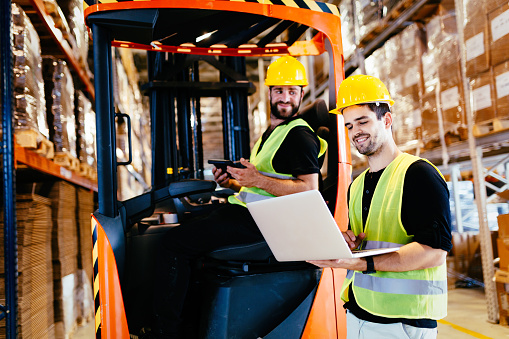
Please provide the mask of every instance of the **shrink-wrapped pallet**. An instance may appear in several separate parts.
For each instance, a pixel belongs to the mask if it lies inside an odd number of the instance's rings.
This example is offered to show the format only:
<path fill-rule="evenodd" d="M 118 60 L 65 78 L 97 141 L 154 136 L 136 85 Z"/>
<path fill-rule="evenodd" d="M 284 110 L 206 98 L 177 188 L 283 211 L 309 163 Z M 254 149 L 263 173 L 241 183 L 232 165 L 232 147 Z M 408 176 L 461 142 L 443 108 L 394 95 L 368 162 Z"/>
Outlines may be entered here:
<path fill-rule="evenodd" d="M 356 49 L 355 32 L 354 21 L 353 2 L 350 0 L 344 0 L 339 4 L 339 8 L 341 16 L 341 30 L 343 50 L 344 60 L 348 60 L 352 56 Z"/>
<path fill-rule="evenodd" d="M 48 127 L 46 121 L 46 110 L 44 92 L 44 84 L 42 75 L 41 62 L 40 42 L 39 37 L 28 17 L 18 4 L 12 4 L 12 18 L 13 24 L 12 28 L 13 46 L 13 76 L 14 98 L 14 117 L 15 129 L 20 130 L 30 130 L 38 131 L 47 138 L 48 136 Z"/>
<path fill-rule="evenodd" d="M 485 3 L 483 0 L 470 0 L 465 7 L 471 9 L 466 11 L 464 31 L 464 38 L 466 54 L 466 75 L 469 77 L 485 72 L 489 69 L 490 63 L 490 52 L 488 36 L 488 23 L 487 16 L 482 9 Z M 477 8 L 476 12 L 470 8 Z"/>
<path fill-rule="evenodd" d="M 432 17 L 426 25 L 427 42 L 429 50 L 435 50 L 442 41 L 447 40 L 451 36 L 457 36 L 457 30 L 456 13 L 453 5 L 450 9 L 450 7 L 445 7 L 441 5 L 438 10 L 436 16 Z"/>
<path fill-rule="evenodd" d="M 72 77 L 65 61 L 49 57 L 44 57 L 43 62 L 47 110 L 48 122 L 50 129 L 50 140 L 54 143 L 56 152 L 68 152 L 72 157 L 76 158 L 76 128 L 74 112 L 74 87 Z"/>
<path fill-rule="evenodd" d="M 470 84 L 472 100 L 472 109 L 474 121 L 477 131 L 473 131 L 477 134 L 485 134 L 483 130 L 483 122 L 492 121 L 496 116 L 496 112 L 495 95 L 492 72 L 488 71 L 471 78 L 470 79 Z"/>
<path fill-rule="evenodd" d="M 75 95 L 75 112 L 77 131 L 76 139 L 77 141 L 77 152 L 78 158 L 82 164 L 86 164 L 93 168 L 96 168 L 96 119 L 95 112 L 93 111 L 91 102 L 81 91 L 77 91 Z"/>
<path fill-rule="evenodd" d="M 365 59 L 365 65 L 366 75 L 370 75 L 378 78 L 384 82 L 387 77 L 386 73 L 385 64 L 385 50 L 384 46 L 383 46 L 373 52 L 370 56 Z"/>
<path fill-rule="evenodd" d="M 488 22 L 490 45 L 491 65 L 495 66 L 509 59 L 509 4 L 507 3 L 499 7 L 488 14 Z"/>
<path fill-rule="evenodd" d="M 371 33 L 380 27 L 381 21 L 383 14 L 383 0 L 362 0 L 357 2 L 356 1 L 355 12 L 358 19 L 358 23 L 359 39 L 362 40 L 368 38 Z"/>
<path fill-rule="evenodd" d="M 88 54 L 88 34 L 84 20 L 83 7 L 83 1 L 77 0 L 57 0 L 58 4 L 67 20 L 69 32 L 72 36 L 70 43 L 76 58 L 84 69 L 88 69 L 88 64 L 87 60 Z"/>

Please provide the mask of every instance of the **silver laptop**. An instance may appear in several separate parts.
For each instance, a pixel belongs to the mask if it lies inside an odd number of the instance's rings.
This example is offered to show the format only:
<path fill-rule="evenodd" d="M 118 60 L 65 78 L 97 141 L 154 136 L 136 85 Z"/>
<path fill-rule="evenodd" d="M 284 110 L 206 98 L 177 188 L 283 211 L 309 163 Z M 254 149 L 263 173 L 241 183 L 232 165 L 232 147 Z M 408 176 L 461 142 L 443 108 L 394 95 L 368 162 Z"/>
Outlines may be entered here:
<path fill-rule="evenodd" d="M 351 251 L 320 193 L 314 190 L 254 202 L 246 204 L 249 210 L 272 252 L 278 261 L 295 261 L 341 259 L 376 255 L 396 251 L 400 247 Z"/>

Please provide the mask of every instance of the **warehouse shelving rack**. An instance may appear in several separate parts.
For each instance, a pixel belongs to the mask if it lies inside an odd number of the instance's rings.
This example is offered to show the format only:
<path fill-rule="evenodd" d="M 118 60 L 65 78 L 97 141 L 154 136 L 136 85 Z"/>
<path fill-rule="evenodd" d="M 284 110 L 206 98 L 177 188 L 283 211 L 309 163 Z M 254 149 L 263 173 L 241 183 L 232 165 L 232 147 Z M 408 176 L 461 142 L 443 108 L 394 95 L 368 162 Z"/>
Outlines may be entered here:
<path fill-rule="evenodd" d="M 1 161 L 0 170 L 2 183 L 0 187 L 4 227 L 4 231 L 5 293 L 6 299 L 0 301 L 0 327 L 5 327 L 5 334 L 8 339 L 17 338 L 17 320 L 18 316 L 17 305 L 17 257 L 16 202 L 16 178 L 21 167 L 27 167 L 31 172 L 41 176 L 47 175 L 64 180 L 97 192 L 97 183 L 68 170 L 43 157 L 32 151 L 23 148 L 15 144 L 13 122 L 13 75 L 11 36 L 11 1 L 0 1 L 0 101 L 1 111 L 0 122 L 1 130 L 0 155 Z M 94 88 L 87 71 L 83 69 L 73 54 L 69 44 L 64 40 L 61 32 L 55 26 L 52 19 L 46 12 L 42 0 L 20 0 L 14 1 L 26 9 L 31 20 L 36 22 L 38 27 L 45 27 L 37 32 L 45 38 L 45 43 L 41 45 L 43 53 L 52 55 L 66 60 L 82 86 L 92 99 L 95 95 Z"/>

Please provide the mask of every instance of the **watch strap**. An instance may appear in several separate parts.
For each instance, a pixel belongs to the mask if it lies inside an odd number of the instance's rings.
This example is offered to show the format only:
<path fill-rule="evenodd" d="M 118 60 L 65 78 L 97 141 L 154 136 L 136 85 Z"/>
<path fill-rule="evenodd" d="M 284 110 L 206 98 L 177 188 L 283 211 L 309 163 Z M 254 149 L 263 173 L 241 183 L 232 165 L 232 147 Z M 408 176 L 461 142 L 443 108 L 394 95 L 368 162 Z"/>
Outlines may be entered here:
<path fill-rule="evenodd" d="M 367 264 L 367 269 L 364 271 L 361 272 L 364 274 L 369 274 L 376 273 L 376 271 L 374 267 L 374 263 L 373 258 L 372 256 L 368 256 L 364 258 L 366 260 Z"/>

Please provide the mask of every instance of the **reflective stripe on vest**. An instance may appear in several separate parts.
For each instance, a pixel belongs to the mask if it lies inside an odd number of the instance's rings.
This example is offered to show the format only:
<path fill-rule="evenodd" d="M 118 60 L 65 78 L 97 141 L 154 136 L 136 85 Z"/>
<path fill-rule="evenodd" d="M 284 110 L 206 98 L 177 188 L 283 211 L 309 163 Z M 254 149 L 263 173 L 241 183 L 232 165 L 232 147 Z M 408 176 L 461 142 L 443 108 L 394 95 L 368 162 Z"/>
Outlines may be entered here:
<path fill-rule="evenodd" d="M 292 180 L 297 179 L 290 174 L 278 173 L 274 170 L 272 162 L 277 151 L 292 128 L 299 126 L 305 126 L 313 130 L 305 120 L 301 119 L 296 119 L 286 124 L 280 125 L 275 128 L 265 142 L 261 150 L 258 153 L 261 143 L 262 137 L 260 137 L 253 148 L 250 159 L 250 163 L 254 165 L 261 174 L 275 178 L 286 180 Z M 228 199 L 229 203 L 245 206 L 247 203 L 267 199 L 275 196 L 257 187 L 242 187 L 240 192 Z M 320 145 L 320 151 L 318 157 L 322 156 L 325 152 L 327 147 L 327 142 L 319 137 Z"/>
<path fill-rule="evenodd" d="M 403 272 L 386 272 L 378 271 L 374 274 L 366 275 L 356 271 L 348 271 L 342 288 L 341 295 L 343 301 L 348 301 L 348 289 L 352 288 L 358 305 L 363 309 L 375 315 L 391 318 L 438 319 L 445 317 L 447 308 L 447 271 L 445 263 L 437 267 L 426 269 Z M 404 153 L 390 163 L 383 172 L 374 191 L 365 227 L 362 218 L 362 198 L 366 171 L 354 180 L 350 189 L 349 214 L 351 228 L 354 234 L 366 233 L 368 240 L 364 248 L 398 247 L 413 241 L 413 236 L 408 235 L 401 222 L 401 210 L 404 180 L 408 167 L 420 158 Z"/>

